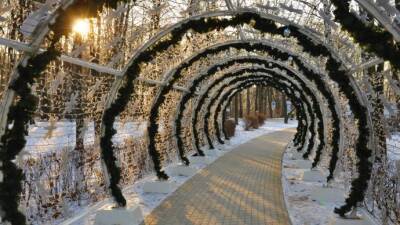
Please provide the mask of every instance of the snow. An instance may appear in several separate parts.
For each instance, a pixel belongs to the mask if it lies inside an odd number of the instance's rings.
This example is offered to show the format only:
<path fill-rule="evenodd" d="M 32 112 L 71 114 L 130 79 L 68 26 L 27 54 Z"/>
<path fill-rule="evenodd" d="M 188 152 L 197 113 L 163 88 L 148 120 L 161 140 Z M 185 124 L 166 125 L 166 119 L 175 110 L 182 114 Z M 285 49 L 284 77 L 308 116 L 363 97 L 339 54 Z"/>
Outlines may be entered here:
<path fill-rule="evenodd" d="M 171 194 L 166 194 L 144 193 L 142 187 L 145 182 L 157 180 L 154 175 L 148 175 L 136 182 L 131 186 L 124 188 L 123 193 L 127 200 L 127 208 L 137 205 L 139 205 L 144 216 L 146 216 L 166 198 Z M 230 143 L 225 145 L 217 145 L 223 154 L 242 144 L 260 136 L 287 128 L 292 128 L 297 126 L 297 121 L 291 121 L 287 124 L 284 124 L 282 119 L 271 119 L 258 129 L 254 130 L 246 131 L 243 128 L 243 122 L 239 121 L 239 126 L 236 127 L 236 135 L 230 139 Z M 112 208 L 114 205 L 111 199 L 109 198 L 95 204 L 85 207 L 76 207 L 71 210 L 71 215 L 75 215 L 73 217 L 64 221 L 59 220 L 53 224 L 70 225 L 90 225 L 94 223 L 95 213 L 99 210 Z M 171 181 L 176 183 L 178 187 L 188 180 L 191 177 L 178 176 L 170 177 Z M 201 170 L 208 165 L 203 164 L 193 164 L 191 166 Z M 165 169 L 168 173 L 169 168 L 178 164 L 177 162 L 166 165 Z M 217 159 L 217 156 L 212 159 Z"/>
<path fill-rule="evenodd" d="M 334 208 L 342 205 L 346 191 L 350 187 L 345 187 L 341 181 L 337 181 L 330 186 L 333 188 L 332 196 L 326 196 L 325 181 L 309 182 L 303 181 L 304 173 L 311 170 L 300 165 L 305 163 L 294 159 L 300 155 L 293 152 L 290 143 L 283 157 L 283 165 L 282 180 L 285 198 L 290 217 L 293 225 L 319 225 L 334 224 L 338 218 L 333 212 Z M 48 123 L 38 123 L 34 126 L 30 126 L 30 135 L 28 139 L 28 145 L 45 145 L 44 150 L 52 150 L 51 146 L 73 146 L 75 139 L 75 125 L 70 122 L 57 122 L 52 138 L 43 139 L 47 132 L 46 128 L 51 125 Z M 170 195 L 167 194 L 144 193 L 142 187 L 145 182 L 157 180 L 154 175 L 149 174 L 131 186 L 125 187 L 123 191 L 128 203 L 128 208 L 139 205 L 144 216 L 148 215 L 151 211 Z M 282 119 L 271 119 L 258 129 L 247 131 L 243 129 L 243 121 L 239 121 L 239 126 L 236 127 L 236 133 L 226 145 L 214 145 L 223 152 L 227 152 L 242 144 L 260 136 L 287 128 L 293 128 L 297 126 L 297 121 L 289 121 L 289 124 L 284 124 Z M 94 218 L 97 211 L 103 209 L 109 209 L 114 206 L 113 199 L 109 198 L 88 206 L 71 206 L 70 211 L 71 218 L 63 221 L 61 219 L 53 222 L 52 224 L 72 225 L 90 225 L 94 223 Z M 113 141 L 118 142 L 122 142 L 132 134 L 136 137 L 144 136 L 145 123 L 117 123 L 118 133 Z M 400 134 L 391 136 L 388 140 L 388 154 L 390 159 L 399 160 L 400 156 L 399 148 L 400 144 Z M 88 135 L 94 132 L 94 126 L 93 123 L 87 126 L 85 139 L 85 143 L 93 142 L 93 135 Z M 176 183 L 178 187 L 188 180 L 191 177 L 175 176 L 170 178 L 171 181 Z M 367 224 L 374 224 L 371 219 L 365 211 L 361 212 Z M 200 170 L 207 166 L 206 164 L 192 164 L 191 166 Z M 166 166 L 164 169 L 168 172 L 171 167 L 177 165 L 177 161 Z M 328 174 L 326 170 L 321 169 L 320 172 L 324 175 Z M 351 224 L 345 220 L 345 224 Z"/>
<path fill-rule="evenodd" d="M 244 130 L 244 122 L 241 120 L 239 120 L 239 124 L 236 128 L 235 135 L 234 137 L 230 139 L 230 145 L 220 145 L 219 147 L 223 149 L 231 149 L 239 145 L 249 141 L 260 136 L 273 132 L 288 128 L 292 128 L 297 127 L 297 121 L 293 120 L 288 120 L 288 124 L 284 124 L 282 119 L 269 119 L 261 126 L 257 129 L 248 131 Z"/>
<path fill-rule="evenodd" d="M 27 137 L 27 143 L 24 150 L 31 153 L 37 153 L 50 151 L 54 151 L 66 148 L 74 148 L 76 139 L 75 135 L 76 126 L 75 122 L 64 121 L 52 123 L 50 122 L 37 122 L 29 127 L 29 134 Z M 113 138 L 113 142 L 117 144 L 124 143 L 126 139 L 134 137 L 139 137 L 143 136 L 147 126 L 146 122 L 128 122 L 124 123 L 120 122 L 116 122 L 113 127 L 117 130 L 117 134 Z M 94 145 L 94 122 L 90 122 L 85 124 L 84 133 L 84 146 Z"/>
<path fill-rule="evenodd" d="M 59 122 L 55 122 L 52 126 L 51 122 L 37 122 L 29 127 L 29 134 L 27 137 L 27 143 L 24 150 L 30 153 L 41 153 L 49 151 L 54 151 L 66 148 L 74 148 L 76 139 L 75 135 L 76 126 L 75 122 L 67 121 L 61 121 Z M 283 124 L 281 120 L 276 119 L 268 121 L 262 126 L 256 130 L 245 131 L 243 128 L 243 121 L 239 121 L 239 125 L 236 132 L 241 135 L 236 135 L 236 137 L 231 140 L 231 145 L 234 146 L 264 134 L 285 128 L 296 127 L 298 122 L 290 120 L 288 124 Z M 120 122 L 116 122 L 113 127 L 117 130 L 117 134 L 113 138 L 113 142 L 117 144 L 124 143 L 126 139 L 134 137 L 142 137 L 145 133 L 147 122 L 128 122 L 124 123 Z M 94 145 L 94 122 L 89 122 L 85 124 L 84 133 L 84 146 Z"/>
<path fill-rule="evenodd" d="M 364 210 L 360 211 L 363 220 L 346 220 L 340 219 L 337 215 L 333 213 L 335 207 L 341 206 L 344 202 L 348 188 L 344 186 L 342 181 L 338 180 L 328 185 L 326 183 L 325 178 L 329 172 L 326 169 L 318 168 L 320 173 L 316 173 L 309 168 L 305 169 L 303 165 L 305 160 L 300 160 L 301 154 L 297 154 L 291 142 L 288 146 L 283 158 L 282 179 L 283 186 L 286 204 L 293 225 L 318 225 L 337 224 L 341 222 L 340 224 L 349 225 L 353 224 L 372 225 L 377 224 Z M 317 177 L 321 172 L 324 179 L 309 179 L 304 176 L 305 173 L 312 174 Z"/>
<path fill-rule="evenodd" d="M 392 135 L 387 139 L 387 143 L 388 159 L 391 160 L 395 161 L 396 160 L 400 160 L 400 133 L 397 133 Z"/>

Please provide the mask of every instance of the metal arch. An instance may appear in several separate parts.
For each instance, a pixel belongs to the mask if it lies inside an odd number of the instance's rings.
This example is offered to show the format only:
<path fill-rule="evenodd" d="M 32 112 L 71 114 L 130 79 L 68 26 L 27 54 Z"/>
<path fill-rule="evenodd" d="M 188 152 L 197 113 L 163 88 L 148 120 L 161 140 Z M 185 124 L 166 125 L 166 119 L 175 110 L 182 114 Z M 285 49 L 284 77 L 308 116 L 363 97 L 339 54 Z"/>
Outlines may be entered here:
<path fill-rule="evenodd" d="M 36 35 L 32 39 L 32 41 L 27 45 L 32 52 L 23 54 L 18 62 L 14 67 L 12 72 L 7 86 L 8 87 L 19 77 L 18 68 L 27 64 L 28 60 L 38 53 L 40 46 L 44 40 L 46 36 L 50 31 L 49 25 L 59 16 L 58 12 L 61 11 L 58 9 L 65 9 L 75 2 L 77 0 L 66 0 L 60 4 L 55 11 L 50 14 L 45 20 L 36 27 Z M 15 91 L 9 88 L 7 88 L 4 93 L 1 100 L 0 111 L 0 137 L 3 137 L 7 124 L 9 110 L 16 96 Z M 0 206 L 0 215 L 4 213 L 1 204 Z M 0 161 L 0 168 L 2 165 L 4 161 Z M 1 168 L 0 173 L 2 173 Z M 0 218 L 1 221 L 1 215 Z"/>
<path fill-rule="evenodd" d="M 318 93 L 319 92 L 308 80 L 304 82 L 303 78 L 298 78 L 300 77 L 296 78 L 298 79 L 305 83 L 306 87 L 310 90 L 314 90 L 314 93 Z M 255 66 L 241 67 L 237 69 L 236 69 L 232 71 L 236 71 L 248 68 L 248 69 L 253 68 L 261 68 L 267 70 L 270 70 L 266 68 L 262 66 L 260 66 L 255 63 L 254 64 L 258 66 Z M 322 100 L 319 95 L 315 95 L 321 111 L 324 112 L 324 105 Z M 273 69 L 269 71 L 271 71 L 274 72 L 278 74 L 285 75 L 284 77 L 287 78 L 294 78 L 290 76 L 286 74 L 285 74 L 279 70 L 278 71 Z M 175 131 L 175 138 L 179 138 L 176 130 Z M 192 112 L 192 121 L 196 113 L 194 112 Z M 262 59 L 264 58 L 260 58 L 269 63 L 268 58 Z M 195 130 L 192 130 L 192 135 L 196 133 Z M 176 117 L 174 126 L 175 125 L 176 126 L 177 117 L 176 119 Z M 297 86 L 299 86 L 298 81 L 299 80 L 296 80 L 297 84 Z M 325 132 L 324 133 L 325 138 L 327 134 L 326 132 Z M 299 74 L 297 73 L 293 73 L 294 75 Z M 201 96 L 204 95 L 204 91 L 201 95 Z M 326 120 L 324 124 L 327 125 Z M 197 146 L 193 146 L 196 148 L 197 148 Z M 180 110 L 181 110 L 181 108 L 177 109 Z M 199 102 L 195 103 L 198 104 L 198 103 Z M 182 105 L 182 103 L 179 104 Z M 194 127 L 191 128 L 194 129 Z M 325 131 L 327 130 L 325 129 L 324 129 Z M 256 57 L 259 58 L 261 57 Z"/>
<path fill-rule="evenodd" d="M 398 42 L 400 42 L 400 29 L 398 26 L 394 26 L 391 20 L 388 16 L 384 15 L 377 5 L 368 0 L 356 0 L 360 6 L 361 6 L 369 13 L 378 21 L 385 27 L 387 31 L 388 31 L 392 34 L 394 39 Z M 393 9 L 397 11 L 398 14 L 400 14 L 397 10 L 397 9 L 393 7 Z"/>
<path fill-rule="evenodd" d="M 305 109 L 306 119 L 307 121 L 311 121 L 309 113 L 312 113 L 307 111 L 309 111 L 309 110 L 307 106 L 304 106 L 304 104 L 302 104 L 303 106 L 301 107 Z M 246 82 L 246 80 L 242 81 L 238 81 L 239 84 L 238 84 L 232 88 L 228 89 L 225 93 L 223 97 L 225 97 L 226 94 L 230 94 L 228 93 L 233 90 L 239 86 L 240 86 L 240 82 Z M 260 73 L 264 75 L 264 76 L 260 77 L 260 79 L 264 79 L 264 78 L 268 77 L 273 78 L 273 76 L 271 77 L 269 74 L 265 73 Z M 309 132 L 309 129 L 312 129 L 309 126 L 311 124 L 308 124 L 307 132 Z M 256 75 L 251 75 L 249 76 L 244 76 L 244 78 L 247 77 L 251 77 Z M 309 139 L 305 139 L 305 143 L 309 141 Z M 309 99 L 305 96 L 304 96 L 307 100 L 309 103 Z M 297 91 L 294 91 L 294 93 L 297 93 Z M 221 104 L 221 101 L 219 101 L 219 104 Z M 222 99 L 225 100 L 227 99 Z M 302 145 L 305 146 L 307 145 Z M 315 127 L 314 128 L 315 130 Z"/>
<path fill-rule="evenodd" d="M 260 59 L 272 62 L 282 66 L 283 67 L 289 68 L 287 64 L 272 59 L 268 57 L 251 56 L 245 56 L 241 57 L 238 57 L 238 59 L 243 58 L 260 58 Z M 191 86 L 193 86 L 193 80 L 197 78 L 205 75 L 206 71 L 210 69 L 212 67 L 218 66 L 218 64 L 223 64 L 228 61 L 234 59 L 232 58 L 228 58 L 228 59 L 216 62 L 213 66 L 211 66 L 208 68 L 203 70 L 202 73 L 193 78 Z M 336 104 L 337 100 L 333 94 L 332 96 L 335 102 L 336 113 L 341 116 L 340 106 L 339 108 Z M 301 73 L 292 69 L 288 69 L 293 73 L 301 77 Z M 309 84 L 314 83 L 303 77 L 302 80 L 307 84 Z M 177 134 L 176 127 L 177 114 L 175 117 L 175 127 L 174 132 L 175 130 L 175 135 Z M 322 83 L 326 85 L 325 86 L 329 91 L 329 88 L 325 82 L 321 79 Z M 181 100 L 180 102 L 180 106 L 179 107 L 183 106 L 182 105 Z M 326 134 L 327 130 L 325 130 L 325 136 L 327 136 Z M 324 124 L 327 124 L 326 120 L 325 122 L 324 120 Z M 341 121 L 339 121 L 339 126 L 341 123 Z M 339 127 L 339 131 L 340 129 L 342 127 Z M 326 140 L 324 142 L 328 143 Z M 319 93 L 319 91 L 316 92 Z M 321 103 L 322 105 L 322 100 Z M 324 115 L 325 117 L 325 112 Z"/>
<path fill-rule="evenodd" d="M 196 110 L 193 110 L 192 113 L 192 121 L 198 120 L 196 120 L 197 116 L 196 114 L 197 114 Z M 193 136 L 196 132 L 193 125 L 192 126 L 192 134 Z M 195 105 L 195 109 L 197 109 L 197 107 L 199 103 L 200 102 L 196 102 Z M 197 145 L 195 144 L 193 144 L 195 149 L 197 149 Z M 201 96 L 202 98 L 204 94 L 205 93 L 203 93 L 199 95 Z M 243 69 L 244 67 L 240 68 L 235 70 L 238 70 Z M 194 140 L 194 139 L 195 138 L 191 139 Z M 175 136 L 177 137 L 176 134 Z M 250 66 L 249 68 L 251 68 Z M 254 66 L 253 67 L 254 69 Z"/>
<path fill-rule="evenodd" d="M 196 124 L 197 122 L 197 118 L 198 118 L 196 114 L 195 116 L 195 111 L 192 111 L 192 124 L 193 122 L 192 126 L 192 130 L 194 128 L 193 124 Z M 208 87 L 207 90 L 202 94 L 201 95 L 202 98 L 205 98 L 206 97 L 205 94 L 208 93 L 209 89 Z M 199 102 L 196 102 L 195 104 L 196 108 L 195 106 L 196 110 L 199 106 Z M 279 77 L 280 75 L 281 77 L 281 75 L 277 73 Z M 252 67 L 248 67 L 249 69 Z M 241 71 L 239 70 L 241 69 L 237 70 L 237 71 Z M 201 111 L 203 110 L 198 110 Z M 272 69 L 271 71 L 273 71 Z M 309 119 L 308 121 L 310 121 Z"/>
<path fill-rule="evenodd" d="M 239 90 L 234 90 L 230 93 L 228 91 L 226 92 L 230 94 L 224 98 L 226 99 L 222 99 L 222 103 L 220 103 L 221 101 L 217 104 L 221 104 L 222 105 L 219 111 L 215 112 L 219 115 L 216 116 L 220 117 L 218 119 L 218 126 L 223 130 L 224 113 L 226 109 L 227 108 L 229 103 L 230 103 L 233 96 L 234 95 L 239 91 L 242 90 L 242 89 Z M 296 91 L 291 91 L 291 89 L 286 90 L 289 92 L 293 92 L 291 94 L 295 95 Z M 230 140 L 228 139 L 224 138 L 226 139 L 224 140 Z M 226 93 L 225 95 L 222 97 L 225 97 Z"/>
<path fill-rule="evenodd" d="M 206 69 L 203 70 L 203 73 L 199 73 L 197 76 L 193 77 L 192 82 L 189 88 L 190 90 L 193 85 L 193 81 L 197 79 L 202 77 L 206 78 L 205 75 L 204 71 L 208 70 L 212 67 L 218 67 L 218 65 L 222 65 L 230 61 L 234 61 L 238 59 L 259 59 L 260 61 L 264 61 L 268 63 L 272 62 L 285 68 L 294 74 L 297 75 L 298 79 L 302 80 L 307 86 L 315 91 L 315 93 L 319 93 L 319 92 L 312 82 L 306 78 L 299 72 L 292 69 L 286 64 L 279 61 L 274 60 L 269 57 L 251 56 L 242 56 L 240 57 L 233 57 L 219 61 L 218 61 L 214 64 Z M 321 96 L 317 95 L 316 97 L 320 106 L 320 108 L 323 113 L 324 119 L 323 124 L 327 125 L 325 109 L 323 106 L 326 106 L 323 103 Z M 174 136 L 176 139 L 178 134 L 177 131 L 177 119 L 178 113 L 175 118 L 174 129 Z M 327 131 L 328 130 L 324 129 L 324 136 L 327 137 Z M 183 96 L 182 96 L 180 102 L 179 100 L 179 105 L 182 105 L 182 100 Z M 325 143 L 327 143 L 327 139 L 325 137 Z"/>
<path fill-rule="evenodd" d="M 252 12 L 266 19 L 274 17 L 274 21 L 278 23 L 281 19 L 283 24 L 290 24 L 295 27 L 299 28 L 298 31 L 311 39 L 316 43 L 320 44 L 329 51 L 330 56 L 340 63 L 341 66 L 345 66 L 335 50 L 330 46 L 325 43 L 315 35 L 311 33 L 307 29 L 300 26 L 284 20 L 275 16 L 270 16 L 264 13 L 256 12 L 253 10 L 246 10 L 237 10 L 233 12 L 222 11 L 218 12 L 207 13 L 202 15 L 191 17 L 185 20 L 186 22 L 202 18 L 205 19 L 211 15 L 222 16 L 226 16 L 233 15 L 244 12 Z M 366 112 L 367 122 L 367 126 L 369 130 L 369 135 L 373 135 L 369 140 L 369 145 L 375 147 L 375 134 L 371 116 L 371 112 L 368 101 L 366 97 L 360 90 L 360 88 L 357 84 L 354 79 L 350 74 L 348 68 L 344 68 L 345 76 L 347 76 L 350 81 L 350 86 L 355 92 L 357 99 L 357 104 L 361 105 L 367 108 L 367 114 Z M 161 31 L 141 48 L 139 50 L 133 57 L 130 61 L 128 65 L 130 67 L 140 55 L 143 51 L 149 47 L 155 42 L 159 40 L 163 36 L 168 34 L 168 30 L 170 30 L 179 26 L 183 25 L 183 22 L 180 22 L 172 26 Z M 108 97 L 107 98 L 104 113 L 106 113 L 111 106 L 112 103 L 117 96 L 117 92 L 120 86 L 122 85 L 123 79 L 126 75 L 126 70 L 123 77 L 116 79 L 112 86 Z M 101 137 L 104 137 L 105 131 L 104 124 L 104 120 L 101 125 L 102 128 Z M 355 178 L 359 180 L 359 177 Z"/>
<path fill-rule="evenodd" d="M 324 98 L 314 84 L 306 78 L 303 77 L 301 73 L 294 71 L 290 68 L 285 68 L 290 71 L 296 75 L 298 79 L 302 81 L 310 91 L 313 91 L 314 95 L 320 109 L 322 116 L 323 130 L 324 131 L 323 135 L 325 145 L 327 145 L 328 141 L 327 142 L 328 133 L 327 128 L 326 130 L 328 124 L 326 116 L 326 106 L 324 103 L 323 98 Z M 292 78 L 292 76 L 287 75 L 278 70 L 279 71 L 273 70 L 276 72 L 280 74 L 285 75 L 286 78 Z M 218 127 L 223 127 L 222 125 L 222 121 L 219 121 L 220 126 Z M 298 80 L 296 80 L 297 85 L 299 86 L 300 84 Z M 316 122 L 315 126 L 318 127 L 318 125 Z M 317 148 L 318 144 L 314 147 Z M 318 133 L 319 135 L 318 129 L 316 133 Z M 336 105 L 336 101 L 335 99 L 335 103 Z"/>
<path fill-rule="evenodd" d="M 31 42 L 26 46 L 31 50 L 25 53 L 14 67 L 12 72 L 10 76 L 9 84 L 10 84 L 19 77 L 18 68 L 20 66 L 24 66 L 30 58 L 38 53 L 40 49 L 40 47 L 46 36 L 50 31 L 49 25 L 59 16 L 58 11 L 59 13 L 60 9 L 64 10 L 77 0 L 65 0 L 60 6 L 41 23 L 40 23 L 36 29 L 36 34 Z M 7 121 L 8 112 L 11 105 L 15 97 L 15 92 L 11 89 L 7 88 L 5 92 L 1 101 L 0 114 L 0 138 L 4 134 Z"/>
<path fill-rule="evenodd" d="M 225 111 L 228 106 L 228 105 L 231 101 L 232 97 L 239 91 L 244 90 L 242 88 L 238 89 L 232 90 L 231 91 L 226 98 L 222 100 L 222 103 L 218 103 L 218 104 L 222 104 L 220 111 L 216 113 L 221 114 L 217 116 L 219 116 L 220 117 L 218 123 L 219 123 L 219 127 L 222 127 L 224 114 L 220 115 L 222 114 L 220 113 L 225 112 Z M 224 138 L 226 139 L 224 140 L 230 140 L 228 139 Z M 290 91 L 289 89 L 288 91 Z M 294 94 L 293 92 L 292 94 Z M 227 92 L 228 94 L 228 91 Z"/>
<path fill-rule="evenodd" d="M 267 40 L 256 40 L 250 39 L 252 40 L 235 40 L 213 45 L 205 49 L 203 49 L 190 57 L 181 62 L 178 66 L 164 74 L 164 78 L 168 81 L 176 72 L 182 65 L 186 65 L 194 58 L 198 55 L 203 53 L 209 50 L 216 49 L 226 46 L 243 43 L 249 43 L 250 45 L 255 44 L 262 44 L 269 47 L 274 48 L 280 51 L 285 52 L 291 55 L 298 57 L 302 62 L 302 63 L 306 68 L 315 72 L 317 69 L 308 63 L 306 59 L 300 55 L 294 52 Z M 336 103 L 335 107 L 338 114 L 339 115 L 341 115 L 340 106 L 339 108 Z M 321 75 L 321 80 L 325 85 L 325 86 L 329 91 L 329 86 L 325 83 L 323 79 L 323 75 Z M 161 90 L 159 90 L 157 96 L 158 97 L 153 100 L 153 103 L 157 101 L 157 99 L 160 95 Z M 339 130 L 343 131 L 343 126 L 339 126 Z M 343 148 L 343 144 L 338 147 Z M 341 132 L 342 135 L 345 132 Z M 340 138 L 341 141 L 344 138 Z"/>
<path fill-rule="evenodd" d="M 118 89 L 122 85 L 123 79 L 126 75 L 128 68 L 133 64 L 140 54 L 152 45 L 168 34 L 174 29 L 190 21 L 198 20 L 204 18 L 223 16 L 233 16 L 241 13 L 248 12 L 254 13 L 266 19 L 272 20 L 276 22 L 280 23 L 284 25 L 290 25 L 298 28 L 299 32 L 309 37 L 315 42 L 319 44 L 323 45 L 329 50 L 333 57 L 343 65 L 345 65 L 334 49 L 330 46 L 325 43 L 321 38 L 316 35 L 316 32 L 308 28 L 303 27 L 288 20 L 277 16 L 265 13 L 259 12 L 253 9 L 238 9 L 234 10 L 224 11 L 209 12 L 191 17 L 190 17 L 162 30 L 156 35 L 147 42 L 140 48 L 138 50 L 130 60 L 123 70 L 123 76 L 116 78 L 113 84 L 108 97 L 107 98 L 105 106 L 105 111 L 109 108 L 116 97 Z M 358 86 L 353 86 L 356 85 L 353 78 L 350 74 L 349 76 L 352 81 L 352 86 L 356 91 L 357 95 L 359 98 L 360 104 L 366 105 L 366 96 L 363 97 L 361 92 Z M 102 136 L 104 133 L 104 129 L 102 129 Z M 371 117 L 368 121 L 372 122 Z M 102 123 L 102 128 L 104 125 Z"/>
<path fill-rule="evenodd" d="M 260 69 L 265 70 L 262 72 L 258 72 L 254 74 L 260 74 L 264 73 L 269 75 L 271 75 L 266 72 L 264 72 L 264 71 L 268 71 L 276 74 L 282 77 L 286 78 L 286 80 L 290 81 L 292 77 L 288 75 L 274 69 L 269 69 L 262 66 L 250 66 L 246 67 L 242 67 L 238 69 L 233 70 L 232 73 L 239 72 L 246 69 Z M 202 98 L 206 93 L 208 95 L 204 97 L 210 96 L 210 97 L 215 95 L 215 93 L 211 92 L 212 94 L 210 95 L 208 94 L 210 90 L 210 86 L 215 85 L 214 81 L 213 83 L 208 86 L 205 92 L 201 94 Z M 302 90 L 301 85 L 297 82 L 299 81 L 293 81 L 293 82 L 299 90 Z M 231 82 L 229 81 L 223 80 L 221 83 L 216 85 L 225 85 L 227 82 Z M 310 100 L 307 94 L 304 94 L 309 103 L 309 104 L 313 102 L 314 101 Z M 206 106 L 206 109 L 210 106 L 211 102 L 207 102 L 207 103 L 203 105 Z M 315 124 L 313 128 L 316 134 L 317 132 L 317 124 Z M 203 121 L 205 125 L 207 121 L 206 119 L 205 121 L 205 115 L 203 115 Z M 308 109 L 308 110 L 310 114 L 313 112 L 312 108 Z M 218 94 L 219 90 L 217 87 L 217 90 L 213 88 Z M 192 117 L 192 122 L 193 120 L 196 124 L 195 118 Z M 315 105 L 319 103 L 318 100 L 321 100 L 316 98 L 317 102 Z M 237 77 L 228 77 L 234 79 Z M 203 132 L 206 133 L 204 129 L 204 125 L 203 128 Z M 196 126 L 193 124 L 192 129 Z M 239 77 L 243 77 L 245 76 L 239 75 Z M 306 87 L 309 88 L 310 91 L 310 87 Z M 321 104 L 319 104 L 321 108 Z M 306 144 L 305 146 L 302 146 L 305 148 Z M 271 76 L 273 76 L 272 73 Z"/>

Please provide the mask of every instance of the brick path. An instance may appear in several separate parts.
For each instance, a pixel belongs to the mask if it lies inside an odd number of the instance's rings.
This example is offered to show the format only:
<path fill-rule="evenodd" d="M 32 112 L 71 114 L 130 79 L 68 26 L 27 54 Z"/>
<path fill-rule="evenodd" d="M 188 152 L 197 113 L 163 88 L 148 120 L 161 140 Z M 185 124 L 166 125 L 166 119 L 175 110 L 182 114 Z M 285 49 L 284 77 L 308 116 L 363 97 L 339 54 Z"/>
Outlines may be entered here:
<path fill-rule="evenodd" d="M 290 224 L 284 201 L 281 180 L 281 159 L 284 148 L 295 132 L 292 128 L 287 130 L 271 133 L 253 140 L 240 146 L 223 156 L 194 176 L 181 186 L 147 216 L 143 224 L 148 225 L 240 225 L 286 225 Z"/>

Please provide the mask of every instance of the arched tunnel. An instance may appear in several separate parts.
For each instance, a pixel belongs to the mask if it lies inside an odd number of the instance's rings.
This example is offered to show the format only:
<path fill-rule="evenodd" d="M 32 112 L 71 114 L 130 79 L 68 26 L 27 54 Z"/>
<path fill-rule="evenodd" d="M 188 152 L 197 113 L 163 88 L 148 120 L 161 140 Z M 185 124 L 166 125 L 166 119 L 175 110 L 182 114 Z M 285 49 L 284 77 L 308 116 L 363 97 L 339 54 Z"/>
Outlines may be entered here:
<path fill-rule="evenodd" d="M 11 0 L 0 4 L 1 115 L 0 134 L 0 224 L 284 224 L 356 224 L 400 224 L 400 113 L 399 48 L 400 32 L 399 1 L 384 2 L 369 0 L 244 1 L 218 0 L 209 1 L 131 0 L 97 0 L 23 1 Z M 265 90 L 274 93 L 274 103 L 279 101 L 282 113 L 277 116 L 267 112 L 268 106 L 272 110 L 271 97 Z M 249 124 L 251 114 L 263 119 L 254 129 L 243 128 L 242 124 Z M 173 166 L 192 173 L 183 180 L 170 171 Z M 291 107 L 292 120 L 285 125 L 281 116 L 288 120 L 288 103 Z M 239 103 L 246 104 L 247 115 L 238 112 Z M 233 123 L 235 135 L 230 135 L 227 125 Z M 140 198 L 159 199 L 151 203 L 143 203 Z M 230 205 L 238 206 L 243 214 L 230 210 Z M 172 183 L 173 191 L 160 191 Z M 330 213 L 324 217 L 315 212 Z M 241 198 L 253 203 L 243 204 Z M 144 194 L 158 191 L 158 195 Z M 247 99 L 241 99 L 246 90 Z"/>

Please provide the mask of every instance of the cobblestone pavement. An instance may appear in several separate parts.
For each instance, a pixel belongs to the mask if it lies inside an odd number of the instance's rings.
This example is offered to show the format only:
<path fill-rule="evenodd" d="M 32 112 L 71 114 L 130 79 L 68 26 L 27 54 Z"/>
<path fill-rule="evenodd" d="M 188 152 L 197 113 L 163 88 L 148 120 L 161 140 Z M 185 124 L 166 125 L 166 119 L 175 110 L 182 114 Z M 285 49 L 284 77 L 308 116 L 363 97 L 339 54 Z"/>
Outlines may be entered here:
<path fill-rule="evenodd" d="M 221 157 L 187 181 L 166 199 L 145 218 L 144 225 L 252 225 L 290 225 L 290 220 L 285 206 L 281 181 L 281 158 L 286 145 L 294 134 L 294 129 L 287 129 L 262 136 L 240 146 Z"/>

